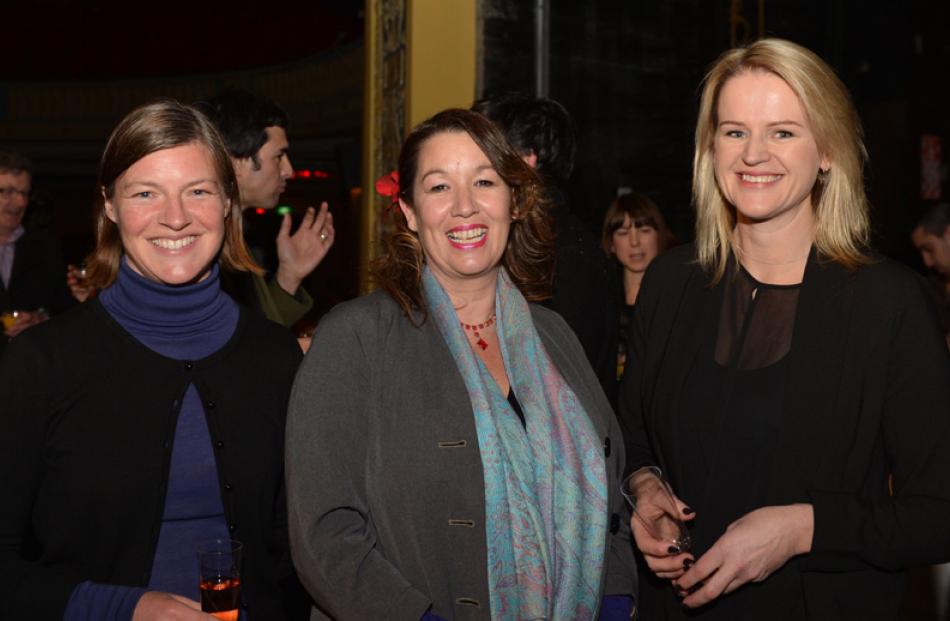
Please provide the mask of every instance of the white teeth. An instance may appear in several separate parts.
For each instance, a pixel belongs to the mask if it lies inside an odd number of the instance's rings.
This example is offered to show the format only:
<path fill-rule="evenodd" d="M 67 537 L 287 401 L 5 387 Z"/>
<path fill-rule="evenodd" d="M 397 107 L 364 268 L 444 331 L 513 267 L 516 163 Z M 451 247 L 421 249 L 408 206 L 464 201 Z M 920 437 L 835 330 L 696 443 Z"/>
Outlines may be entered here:
<path fill-rule="evenodd" d="M 474 229 L 470 229 L 447 232 L 448 237 L 454 241 L 469 241 L 481 239 L 486 235 L 488 229 L 482 228 L 478 228 Z"/>
<path fill-rule="evenodd" d="M 752 183 L 769 183 L 778 180 L 782 175 L 754 175 L 742 174 L 741 178 L 744 181 Z"/>
<path fill-rule="evenodd" d="M 196 241 L 197 236 L 190 236 L 174 240 L 164 238 L 151 240 L 151 243 L 163 249 L 177 250 L 190 245 Z"/>

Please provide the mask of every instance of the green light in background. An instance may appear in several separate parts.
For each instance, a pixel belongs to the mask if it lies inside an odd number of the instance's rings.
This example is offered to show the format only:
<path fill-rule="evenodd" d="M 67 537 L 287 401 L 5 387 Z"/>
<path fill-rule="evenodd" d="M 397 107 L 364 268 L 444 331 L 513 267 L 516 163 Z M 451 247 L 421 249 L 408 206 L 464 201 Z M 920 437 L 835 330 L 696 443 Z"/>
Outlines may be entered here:
<path fill-rule="evenodd" d="M 276 208 L 276 213 L 282 216 L 288 214 L 293 214 L 293 207 L 286 205 L 281 205 Z"/>

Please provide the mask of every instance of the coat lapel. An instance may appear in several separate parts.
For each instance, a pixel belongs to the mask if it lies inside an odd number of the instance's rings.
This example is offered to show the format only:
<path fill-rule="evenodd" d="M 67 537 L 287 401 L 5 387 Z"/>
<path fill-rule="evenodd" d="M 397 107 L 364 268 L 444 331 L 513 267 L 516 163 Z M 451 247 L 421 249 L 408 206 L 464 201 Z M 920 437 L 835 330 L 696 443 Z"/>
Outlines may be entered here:
<path fill-rule="evenodd" d="M 686 381 L 702 345 L 705 331 L 710 324 L 715 325 L 721 303 L 723 286 L 721 282 L 712 288 L 708 283 L 708 277 L 700 268 L 690 270 L 686 282 L 681 285 L 672 282 L 669 286 L 681 286 L 684 292 L 670 317 L 662 318 L 668 334 L 651 387 L 643 387 L 651 394 L 645 410 L 652 414 L 652 420 L 648 421 L 648 427 L 651 431 L 651 442 L 657 459 L 674 483 L 681 480 L 681 471 L 674 456 L 681 454 L 679 427 L 680 398 L 688 388 Z"/>
<path fill-rule="evenodd" d="M 817 260 L 813 251 L 805 272 L 797 309 L 784 394 L 785 398 L 778 441 L 772 465 L 770 492 L 776 502 L 805 501 L 809 499 L 778 497 L 790 490 L 807 489 L 821 468 L 820 455 L 827 454 L 827 446 L 835 437 L 828 431 L 834 424 L 837 397 L 842 374 L 848 331 L 848 322 L 852 309 L 852 288 L 849 283 L 851 277 L 846 268 L 835 262 Z"/>

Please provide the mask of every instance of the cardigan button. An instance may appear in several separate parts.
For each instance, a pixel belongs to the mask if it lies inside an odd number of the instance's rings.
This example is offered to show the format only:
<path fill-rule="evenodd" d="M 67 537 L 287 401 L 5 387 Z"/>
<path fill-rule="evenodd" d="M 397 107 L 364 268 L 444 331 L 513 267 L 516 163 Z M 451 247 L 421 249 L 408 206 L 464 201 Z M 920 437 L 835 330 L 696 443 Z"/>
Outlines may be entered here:
<path fill-rule="evenodd" d="M 214 401 L 210 401 L 210 400 L 205 403 L 205 407 L 208 409 L 214 409 L 216 405 Z"/>
<path fill-rule="evenodd" d="M 234 532 L 236 531 L 236 524 L 233 523 L 233 522 L 228 525 L 229 532 L 233 533 Z"/>
<path fill-rule="evenodd" d="M 217 442 L 216 440 L 215 446 L 219 449 L 223 449 L 224 444 L 223 441 L 219 440 Z"/>
<path fill-rule="evenodd" d="M 193 362 L 189 361 L 188 361 L 184 363 L 184 368 L 187 372 L 192 370 L 194 366 Z"/>
<path fill-rule="evenodd" d="M 609 530 L 610 534 L 615 534 L 619 531 L 620 525 L 620 516 L 615 513 L 611 514 Z"/>
<path fill-rule="evenodd" d="M 231 484 L 229 483 L 225 483 L 224 486 L 224 490 L 228 492 L 234 491 L 233 490 L 233 488 Z"/>
<path fill-rule="evenodd" d="M 604 450 L 605 458 L 609 458 L 611 454 L 611 441 L 609 437 L 604 438 Z"/>

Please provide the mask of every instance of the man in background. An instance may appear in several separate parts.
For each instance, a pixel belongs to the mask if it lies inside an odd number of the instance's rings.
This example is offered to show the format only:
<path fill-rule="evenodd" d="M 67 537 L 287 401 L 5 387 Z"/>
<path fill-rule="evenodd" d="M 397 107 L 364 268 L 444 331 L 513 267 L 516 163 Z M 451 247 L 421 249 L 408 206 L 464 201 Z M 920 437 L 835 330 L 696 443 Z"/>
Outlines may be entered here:
<path fill-rule="evenodd" d="M 228 91 L 195 105 L 217 126 L 231 155 L 238 183 L 243 210 L 274 208 L 293 173 L 288 153 L 289 147 L 287 132 L 289 121 L 287 114 L 273 101 L 245 91 Z M 224 287 L 236 300 L 260 312 L 272 320 L 291 328 L 313 305 L 313 301 L 302 285 L 304 279 L 317 267 L 333 244 L 334 232 L 332 217 L 325 202 L 318 211 L 312 207 L 308 208 L 297 231 L 291 234 L 291 217 L 286 213 L 276 240 L 277 267 L 275 272 L 264 277 L 247 274 L 221 274 Z M 261 249 L 251 248 L 259 262 L 263 262 Z"/>
<path fill-rule="evenodd" d="M 0 354 L 5 348 L 7 341 L 26 329 L 71 306 L 73 301 L 66 286 L 65 267 L 58 242 L 41 230 L 27 230 L 21 225 L 29 203 L 32 179 L 32 164 L 24 155 L 11 151 L 0 150 L 0 314 L 3 322 L 0 340 Z"/>
<path fill-rule="evenodd" d="M 950 203 L 941 203 L 928 210 L 920 219 L 911 236 L 913 243 L 918 250 L 925 265 L 933 272 L 932 281 L 939 314 L 948 344 L 950 347 Z"/>
<path fill-rule="evenodd" d="M 562 104 L 550 99 L 510 94 L 483 99 L 475 103 L 472 109 L 486 116 L 502 130 L 511 145 L 541 176 L 551 203 L 556 235 L 556 263 L 553 287 L 553 298 L 545 304 L 562 316 L 578 337 L 592 367 L 612 403 L 616 389 L 617 353 L 615 349 L 617 322 L 611 315 L 611 309 L 608 266 L 598 241 L 588 226 L 571 212 L 565 189 L 573 171 L 576 148 L 574 123 Z"/>

